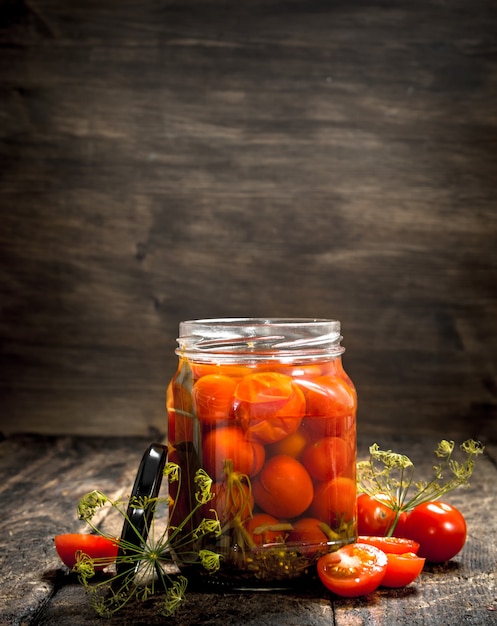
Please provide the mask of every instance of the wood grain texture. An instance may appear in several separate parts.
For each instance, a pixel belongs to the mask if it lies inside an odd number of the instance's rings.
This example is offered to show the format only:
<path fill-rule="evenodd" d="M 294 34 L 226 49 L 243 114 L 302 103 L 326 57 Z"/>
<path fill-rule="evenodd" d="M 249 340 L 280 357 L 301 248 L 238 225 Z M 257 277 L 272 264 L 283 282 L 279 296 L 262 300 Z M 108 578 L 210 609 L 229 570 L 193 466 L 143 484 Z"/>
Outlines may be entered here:
<path fill-rule="evenodd" d="M 5 432 L 145 435 L 165 431 L 164 390 L 175 368 L 175 336 L 181 319 L 221 316 L 299 316 L 339 318 L 343 325 L 346 368 L 359 389 L 359 426 L 367 432 L 386 431 L 399 424 L 415 433 L 429 431 L 497 440 L 497 370 L 497 213 L 495 206 L 497 167 L 495 7 L 491 0 L 347 2 L 299 2 L 276 0 L 233 3 L 214 0 L 67 3 L 60 0 L 0 1 L 0 253 L 1 429 Z"/>
<path fill-rule="evenodd" d="M 0 441 L 0 510 L 0 569 L 2 576 L 0 595 L 0 625 L 11 626 L 94 626 L 103 622 L 97 617 L 82 586 L 59 562 L 53 544 L 53 538 L 57 533 L 85 531 L 85 525 L 77 520 L 76 506 L 80 498 L 95 488 L 115 498 L 129 494 L 140 459 L 150 440 L 138 438 L 105 438 L 16 436 Z M 426 565 L 419 580 L 403 590 L 381 589 L 367 597 L 350 600 L 333 596 L 320 585 L 311 590 L 296 590 L 286 594 L 270 593 L 223 594 L 191 589 L 187 595 L 187 603 L 180 608 L 174 619 L 175 626 L 216 625 L 293 626 L 355 626 L 368 624 L 374 626 L 451 626 L 455 624 L 472 624 L 479 626 L 494 624 L 497 607 L 497 590 L 495 577 L 497 518 L 495 492 L 497 449 L 489 445 L 484 456 L 479 458 L 469 489 L 453 492 L 444 498 L 464 512 L 468 526 L 468 540 L 461 553 L 444 565 Z M 382 447 L 408 454 L 416 465 L 418 479 L 431 477 L 432 452 L 437 442 L 431 435 L 416 439 L 396 434 L 378 440 Z M 164 618 L 157 617 L 157 605 L 153 603 L 132 605 L 104 623 L 113 626 L 164 624 Z M 116 520 L 109 516 L 99 521 L 108 532 L 120 533 Z M 361 437 L 359 441 L 359 458 L 366 458 L 371 439 Z"/>

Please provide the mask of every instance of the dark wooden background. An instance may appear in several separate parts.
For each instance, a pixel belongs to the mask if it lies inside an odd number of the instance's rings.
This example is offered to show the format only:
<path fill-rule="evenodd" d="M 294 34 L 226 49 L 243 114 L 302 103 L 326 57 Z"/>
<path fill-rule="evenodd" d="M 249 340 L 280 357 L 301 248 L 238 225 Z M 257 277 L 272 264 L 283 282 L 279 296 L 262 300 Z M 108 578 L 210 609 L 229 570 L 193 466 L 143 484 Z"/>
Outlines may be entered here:
<path fill-rule="evenodd" d="M 160 436 L 165 431 L 164 398 L 166 384 L 175 369 L 175 336 L 181 319 L 217 316 L 290 316 L 333 317 L 342 320 L 346 369 L 358 386 L 360 430 L 377 435 L 392 429 L 497 439 L 497 7 L 493 0 L 260 0 L 235 2 L 218 0 L 0 0 L 0 360 L 1 432 Z"/>

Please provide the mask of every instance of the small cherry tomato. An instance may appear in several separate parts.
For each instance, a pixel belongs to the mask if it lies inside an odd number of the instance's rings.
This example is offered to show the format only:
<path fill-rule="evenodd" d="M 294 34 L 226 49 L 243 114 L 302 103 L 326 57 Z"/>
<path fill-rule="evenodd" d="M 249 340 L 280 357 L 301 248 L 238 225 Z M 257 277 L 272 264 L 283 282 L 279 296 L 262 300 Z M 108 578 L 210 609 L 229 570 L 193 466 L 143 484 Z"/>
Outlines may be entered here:
<path fill-rule="evenodd" d="M 309 506 L 313 499 L 314 491 L 312 481 L 307 471 L 301 463 L 292 457 L 285 455 L 277 455 L 269 459 L 251 484 L 255 502 L 263 511 L 280 519 L 288 519 L 301 515 Z"/>
<path fill-rule="evenodd" d="M 280 454 L 285 454 L 295 458 L 299 458 L 309 442 L 309 437 L 305 430 L 299 428 L 299 430 L 272 444 L 266 445 L 266 452 L 268 456 L 274 456 Z"/>
<path fill-rule="evenodd" d="M 299 544 L 299 550 L 307 556 L 312 557 L 318 552 L 326 552 L 328 548 L 327 544 L 328 538 L 320 527 L 321 521 L 315 518 L 305 517 L 299 519 L 292 524 L 293 529 L 289 532 L 287 542 L 295 542 Z"/>
<path fill-rule="evenodd" d="M 334 417 L 352 414 L 356 409 L 357 397 L 355 389 L 353 385 L 347 382 L 341 376 L 328 375 L 324 375 L 316 378 L 311 381 L 307 380 L 297 380 L 298 384 L 302 387 L 306 400 L 306 415 L 310 416 L 325 417 Z"/>
<path fill-rule="evenodd" d="M 247 440 L 242 430 L 237 427 L 219 427 L 208 432 L 204 438 L 202 447 L 203 455 L 203 465 L 205 470 L 214 480 L 219 481 L 223 479 L 225 472 L 225 464 L 228 460 L 232 462 L 232 470 L 252 477 L 259 472 L 263 466 L 265 455 L 264 447 L 259 443 Z"/>
<path fill-rule="evenodd" d="M 360 535 L 357 541 L 360 543 L 364 543 L 369 545 L 373 545 L 388 554 L 399 554 L 412 553 L 417 554 L 419 547 L 419 543 L 411 539 L 394 537 L 372 536 L 366 536 Z"/>
<path fill-rule="evenodd" d="M 320 580 L 330 590 L 338 595 L 346 597 L 356 597 L 369 594 L 376 590 L 382 582 L 386 572 L 388 561 L 387 556 L 384 552 L 373 546 L 359 543 L 353 543 L 345 546 L 334 552 L 329 553 L 318 559 L 317 568 Z"/>
<path fill-rule="evenodd" d="M 388 535 L 389 531 L 395 520 L 396 515 L 395 511 L 383 502 L 388 503 L 390 499 L 388 495 L 379 493 L 374 497 L 364 494 L 360 494 L 357 499 L 358 531 L 359 535 L 376 536 L 384 536 Z M 402 536 L 405 523 L 408 514 L 405 512 L 401 512 L 396 524 L 393 532 L 394 536 Z"/>
<path fill-rule="evenodd" d="M 302 455 L 302 462 L 310 474 L 313 479 L 320 481 L 330 480 L 343 474 L 348 467 L 350 462 L 349 446 L 345 440 L 339 437 L 325 437 L 306 447 Z"/>
<path fill-rule="evenodd" d="M 264 444 L 273 443 L 282 439 L 296 431 L 299 427 L 305 411 L 305 399 L 303 393 L 290 376 L 274 372 L 257 372 L 244 377 L 238 384 L 235 391 L 236 404 L 235 409 L 235 414 L 246 434 L 247 438 Z"/>
<path fill-rule="evenodd" d="M 258 546 L 277 543 L 284 543 L 286 537 L 287 531 L 282 529 L 282 525 L 276 517 L 265 513 L 256 513 L 245 522 L 245 528 L 251 536 L 254 543 Z"/>
<path fill-rule="evenodd" d="M 101 570 L 113 563 L 116 558 L 118 550 L 118 540 L 108 538 L 98 535 L 74 533 L 56 535 L 54 539 L 56 550 L 61 560 L 68 568 L 72 569 L 78 560 L 78 552 L 83 553 L 94 559 L 94 566 L 95 570 Z"/>
<path fill-rule="evenodd" d="M 405 587 L 414 581 L 420 575 L 425 563 L 425 558 L 419 557 L 414 552 L 402 553 L 404 554 L 387 553 L 387 560 L 388 560 L 386 572 L 381 584 L 383 587 L 396 588 Z"/>
<path fill-rule="evenodd" d="M 192 389 L 192 397 L 196 415 L 202 421 L 207 424 L 215 424 L 220 421 L 227 420 L 233 417 L 234 393 L 237 384 L 237 380 L 220 374 L 209 374 L 197 380 Z"/>
<path fill-rule="evenodd" d="M 222 526 L 234 519 L 242 522 L 251 516 L 254 503 L 254 498 L 247 484 L 238 481 L 232 481 L 228 479 L 222 482 L 212 483 L 211 490 L 215 497 L 203 506 L 205 517 L 210 518 L 214 517 L 214 509 Z"/>
<path fill-rule="evenodd" d="M 339 524 L 343 521 L 351 521 L 356 516 L 356 483 L 352 479 L 345 477 L 338 477 L 328 481 L 319 483 L 315 488 L 314 497 L 310 509 L 310 514 L 333 527 Z"/>
<path fill-rule="evenodd" d="M 418 554 L 429 562 L 438 563 L 448 561 L 461 551 L 466 541 L 467 528 L 464 517 L 460 511 L 447 503 L 437 502 L 427 502 L 416 506 L 408 515 L 404 529 L 404 536 L 420 543 Z"/>

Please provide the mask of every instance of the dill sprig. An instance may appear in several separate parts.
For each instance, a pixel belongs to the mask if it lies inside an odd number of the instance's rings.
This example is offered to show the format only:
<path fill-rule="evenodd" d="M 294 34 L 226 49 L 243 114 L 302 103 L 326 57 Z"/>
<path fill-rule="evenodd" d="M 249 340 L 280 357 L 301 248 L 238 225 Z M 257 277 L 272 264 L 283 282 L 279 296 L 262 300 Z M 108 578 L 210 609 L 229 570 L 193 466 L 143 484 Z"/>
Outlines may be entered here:
<path fill-rule="evenodd" d="M 159 614 L 166 617 L 172 616 L 184 600 L 188 581 L 176 568 L 174 557 L 175 551 L 181 551 L 183 563 L 187 559 L 192 563 L 200 564 L 210 572 L 219 570 L 221 555 L 201 548 L 197 552 L 192 548 L 203 535 L 220 536 L 221 525 L 218 519 L 202 519 L 198 525 L 192 529 L 189 523 L 200 508 L 210 501 L 215 495 L 211 492 L 212 479 L 200 468 L 194 476 L 196 505 L 178 525 L 173 526 L 168 520 L 172 518 L 176 504 L 170 497 L 140 498 L 113 501 L 100 491 L 95 490 L 85 495 L 80 501 L 77 508 L 79 518 L 87 522 L 94 532 L 108 538 L 92 521 L 98 509 L 104 506 L 110 506 L 116 511 L 132 526 L 136 536 L 135 543 L 119 540 L 120 550 L 113 570 L 107 577 L 94 579 L 95 568 L 101 561 L 81 552 L 77 553 L 77 561 L 73 569 L 90 596 L 92 605 L 100 616 L 109 618 L 132 601 L 144 602 L 160 593 Z M 156 519 L 154 514 L 146 536 L 142 536 L 128 516 L 128 507 L 147 508 L 152 507 L 154 513 L 161 504 L 170 509 L 164 516 L 165 522 L 163 530 L 156 531 Z M 181 488 L 181 469 L 177 464 L 168 462 L 163 471 L 169 482 L 178 482 L 177 494 Z M 188 546 L 189 553 L 183 552 L 184 546 Z M 123 568 L 117 567 L 126 564 Z"/>
<path fill-rule="evenodd" d="M 389 530 L 389 536 L 393 533 L 396 524 L 402 512 L 411 510 L 421 503 L 437 500 L 447 493 L 457 488 L 467 488 L 475 465 L 475 458 L 485 450 L 479 441 L 468 439 L 458 447 L 465 458 L 461 461 L 454 458 L 455 450 L 455 441 L 441 440 L 434 452 L 439 461 L 433 466 L 433 477 L 429 480 L 415 480 L 415 470 L 413 462 L 408 456 L 388 450 L 381 450 L 376 443 L 369 447 L 369 460 L 357 462 L 357 476 L 358 492 L 367 494 L 393 510 L 396 514 L 394 522 Z"/>

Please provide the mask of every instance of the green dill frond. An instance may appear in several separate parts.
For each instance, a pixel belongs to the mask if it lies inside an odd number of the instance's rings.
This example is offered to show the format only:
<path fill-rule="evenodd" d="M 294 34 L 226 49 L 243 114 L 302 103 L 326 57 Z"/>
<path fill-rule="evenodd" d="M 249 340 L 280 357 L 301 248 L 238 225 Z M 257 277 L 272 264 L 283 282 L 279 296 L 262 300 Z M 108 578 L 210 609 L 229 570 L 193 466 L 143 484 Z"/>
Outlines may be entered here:
<path fill-rule="evenodd" d="M 212 551 L 208 550 L 200 550 L 198 554 L 201 562 L 204 568 L 209 571 L 212 572 L 219 570 L 220 566 L 221 555 Z"/>
<path fill-rule="evenodd" d="M 469 438 L 460 445 L 460 452 L 467 457 L 461 461 L 453 458 L 455 447 L 454 441 L 443 440 L 438 443 L 434 454 L 441 461 L 433 466 L 433 477 L 429 480 L 414 480 L 415 469 L 411 459 L 405 455 L 396 453 L 390 450 L 382 451 L 377 444 L 372 444 L 369 449 L 370 457 L 368 461 L 357 462 L 358 491 L 377 498 L 380 502 L 397 512 L 409 511 L 424 502 L 436 500 L 454 489 L 467 487 L 475 466 L 475 457 L 483 453 L 484 449 L 481 443 Z M 390 535 L 394 529 L 393 527 L 389 531 Z"/>
<path fill-rule="evenodd" d="M 185 600 L 185 594 L 188 583 L 187 577 L 179 576 L 177 580 L 174 580 L 167 590 L 159 612 L 159 614 L 165 617 L 171 617 Z"/>
<path fill-rule="evenodd" d="M 101 492 L 97 490 L 93 490 L 85 495 L 79 502 L 77 508 L 78 517 L 80 520 L 89 521 L 93 518 L 97 509 L 110 502 L 110 499 Z"/>

